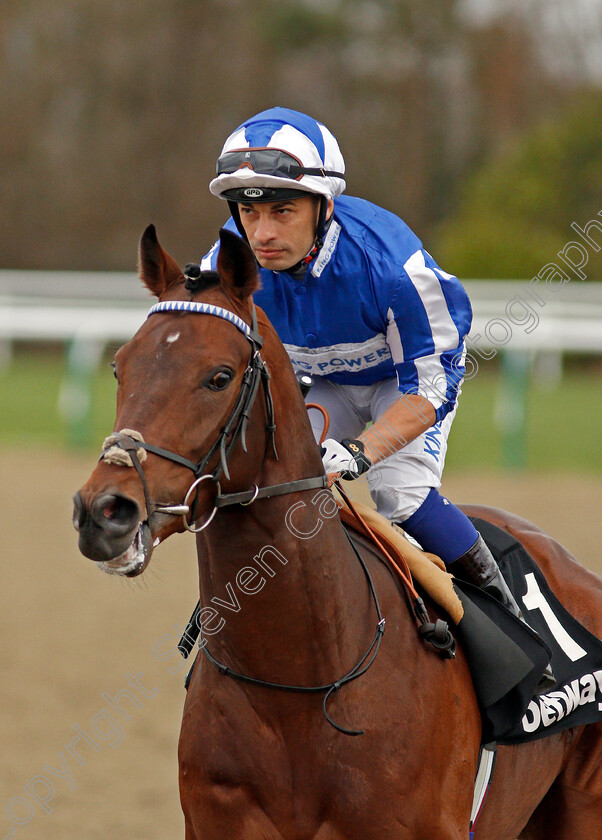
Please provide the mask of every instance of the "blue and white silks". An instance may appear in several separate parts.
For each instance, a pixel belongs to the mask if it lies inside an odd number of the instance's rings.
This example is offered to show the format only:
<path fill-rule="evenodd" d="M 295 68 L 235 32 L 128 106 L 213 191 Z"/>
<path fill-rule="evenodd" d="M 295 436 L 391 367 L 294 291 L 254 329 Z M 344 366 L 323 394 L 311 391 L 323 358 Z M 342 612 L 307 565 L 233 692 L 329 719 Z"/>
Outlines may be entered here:
<path fill-rule="evenodd" d="M 464 372 L 465 338 L 470 328 L 472 315 L 469 298 L 457 278 L 441 270 L 414 233 L 399 217 L 365 200 L 344 195 L 334 200 L 335 211 L 322 248 L 302 277 L 260 268 L 261 288 L 254 295 L 255 302 L 266 312 L 287 350 L 296 371 L 307 372 L 344 385 L 369 385 L 396 375 L 400 392 L 420 394 L 435 406 L 438 422 L 454 407 Z M 218 242 L 201 261 L 202 269 L 216 269 Z M 224 227 L 238 233 L 231 218 Z"/>

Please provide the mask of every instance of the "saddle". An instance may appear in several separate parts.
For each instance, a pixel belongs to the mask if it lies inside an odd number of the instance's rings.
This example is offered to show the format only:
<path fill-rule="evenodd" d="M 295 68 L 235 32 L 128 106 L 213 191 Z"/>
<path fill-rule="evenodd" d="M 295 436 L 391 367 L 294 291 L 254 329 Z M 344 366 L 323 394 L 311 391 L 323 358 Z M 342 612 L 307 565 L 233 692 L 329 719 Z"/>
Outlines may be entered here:
<path fill-rule="evenodd" d="M 361 521 L 347 508 L 341 505 L 339 513 L 344 526 L 371 539 L 370 531 L 365 525 L 377 533 L 379 538 L 399 566 L 407 566 L 412 576 L 433 601 L 445 610 L 455 624 L 459 624 L 464 614 L 464 607 L 453 585 L 454 577 L 446 571 L 445 563 L 436 555 L 424 552 L 409 542 L 402 529 L 390 522 L 375 510 L 361 503 L 354 502 L 354 508 L 360 517 Z"/>
<path fill-rule="evenodd" d="M 371 540 L 373 531 L 397 564 L 407 567 L 421 589 L 449 615 L 468 662 L 483 723 L 483 743 L 494 742 L 510 744 L 535 740 L 571 727 L 602 720 L 602 643 L 568 613 L 549 588 L 541 571 L 522 545 L 514 536 L 484 520 L 472 519 L 487 543 L 515 597 L 527 597 L 525 593 L 536 593 L 537 609 L 528 617 L 533 629 L 513 616 L 495 599 L 472 584 L 455 578 L 447 572 L 440 558 L 421 551 L 409 542 L 401 530 L 372 509 L 359 503 L 353 504 L 364 524 L 349 510 L 342 506 L 339 513 L 345 526 Z M 551 655 L 558 685 L 545 695 L 536 695 L 538 680 Z M 566 633 L 559 642 L 544 616 L 551 611 L 556 620 L 552 625 Z M 570 655 L 565 651 L 568 637 L 572 643 Z"/>

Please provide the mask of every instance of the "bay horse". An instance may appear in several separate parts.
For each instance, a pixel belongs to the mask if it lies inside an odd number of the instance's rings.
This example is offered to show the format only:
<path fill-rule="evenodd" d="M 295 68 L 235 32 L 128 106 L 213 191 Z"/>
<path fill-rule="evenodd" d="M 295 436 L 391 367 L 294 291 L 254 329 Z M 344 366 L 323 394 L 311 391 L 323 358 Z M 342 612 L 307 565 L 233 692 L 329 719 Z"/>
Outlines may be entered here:
<path fill-rule="evenodd" d="M 267 317 L 251 303 L 259 279 L 251 250 L 237 237 L 222 230 L 217 273 L 202 274 L 192 283 L 160 245 L 151 225 L 140 240 L 140 278 L 160 302 L 130 342 L 116 353 L 117 399 L 116 432 L 104 454 L 119 449 L 125 459 L 103 457 L 75 498 L 74 520 L 82 552 L 110 573 L 135 576 L 147 568 L 154 546 L 187 527 L 197 531 L 202 632 L 213 663 L 198 652 L 185 703 L 179 746 L 179 782 L 187 840 L 467 840 L 481 730 L 480 716 L 462 649 L 454 660 L 441 658 L 419 639 L 407 603 L 375 549 L 365 540 L 357 557 L 334 509 L 300 389 L 286 353 Z M 493 784 L 477 827 L 476 840 L 573 840 L 598 836 L 602 811 L 602 730 L 598 723 L 518 746 L 500 747 Z M 468 512 L 493 522 L 520 538 L 568 609 L 595 635 L 601 634 L 602 582 L 575 562 L 561 546 L 528 522 L 494 509 L 473 506 Z M 326 719 L 324 695 L 282 688 L 330 686 Z M 251 680 L 233 679 L 231 670 Z"/>

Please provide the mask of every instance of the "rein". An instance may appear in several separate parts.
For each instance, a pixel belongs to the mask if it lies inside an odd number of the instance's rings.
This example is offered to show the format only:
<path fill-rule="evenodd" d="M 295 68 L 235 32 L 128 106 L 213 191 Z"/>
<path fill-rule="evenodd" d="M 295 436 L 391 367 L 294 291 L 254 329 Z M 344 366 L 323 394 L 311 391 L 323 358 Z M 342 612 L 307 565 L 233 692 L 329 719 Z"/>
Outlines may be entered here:
<path fill-rule="evenodd" d="M 338 480 L 336 486 L 344 501 L 363 531 L 367 533 L 372 541 L 379 549 L 392 572 L 397 575 L 406 593 L 411 600 L 412 611 L 416 620 L 419 635 L 427 642 L 431 644 L 445 658 L 455 658 L 455 641 L 446 622 L 440 619 L 431 622 L 424 601 L 414 587 L 410 568 L 404 556 L 399 552 L 398 556 L 402 562 L 403 569 L 397 563 L 365 519 L 358 512 Z"/>
<path fill-rule="evenodd" d="M 329 724 L 344 735 L 356 736 L 364 734 L 364 730 L 350 730 L 336 723 L 329 715 L 326 708 L 329 698 L 344 685 L 362 676 L 372 665 L 378 653 L 385 627 L 386 620 L 382 615 L 378 598 L 371 576 L 365 563 L 345 529 L 347 538 L 365 574 L 375 607 L 378 620 L 374 636 L 368 648 L 353 668 L 339 679 L 325 685 L 309 686 L 283 684 L 259 679 L 234 671 L 216 659 L 209 651 L 205 643 L 199 645 L 205 656 L 217 669 L 221 674 L 249 684 L 285 692 L 302 693 L 324 693 L 322 705 L 323 713 Z M 180 642 L 177 647 L 186 659 L 198 635 L 198 630 L 190 646 L 189 628 L 194 623 L 198 629 L 196 618 L 199 609 L 198 605 Z"/>

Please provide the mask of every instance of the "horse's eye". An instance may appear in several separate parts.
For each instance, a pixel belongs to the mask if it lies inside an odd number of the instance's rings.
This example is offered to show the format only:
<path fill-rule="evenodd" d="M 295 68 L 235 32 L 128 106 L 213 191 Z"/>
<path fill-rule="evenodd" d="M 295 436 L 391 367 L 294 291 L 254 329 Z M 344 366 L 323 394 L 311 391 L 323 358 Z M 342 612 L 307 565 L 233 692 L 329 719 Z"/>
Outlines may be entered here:
<path fill-rule="evenodd" d="M 115 362 L 112 362 L 110 366 L 113 372 L 115 379 L 118 379 L 116 371 L 116 366 Z"/>
<path fill-rule="evenodd" d="M 227 371 L 221 370 L 216 373 L 207 384 L 210 389 L 215 390 L 222 390 L 226 388 L 230 383 L 232 379 L 232 374 Z"/>

